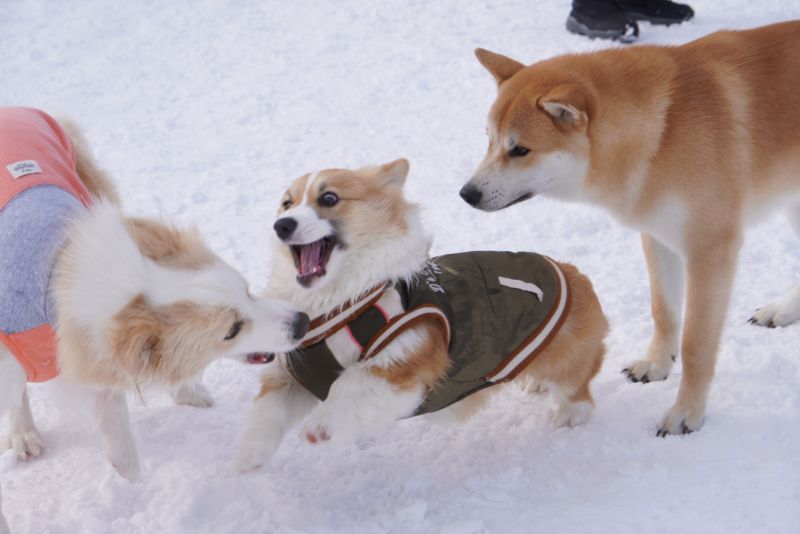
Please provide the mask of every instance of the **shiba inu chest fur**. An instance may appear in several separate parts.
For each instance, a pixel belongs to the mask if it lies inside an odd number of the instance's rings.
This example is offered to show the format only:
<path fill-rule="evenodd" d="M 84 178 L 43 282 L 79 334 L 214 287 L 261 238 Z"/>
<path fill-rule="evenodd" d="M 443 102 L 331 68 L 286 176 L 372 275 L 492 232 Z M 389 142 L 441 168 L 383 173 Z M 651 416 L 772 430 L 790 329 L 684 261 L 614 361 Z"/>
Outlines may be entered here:
<path fill-rule="evenodd" d="M 357 361 L 371 358 L 403 331 L 425 320 L 437 320 L 448 343 L 451 365 L 444 380 L 431 390 L 416 411 L 417 415 L 440 410 L 484 388 L 511 379 L 544 348 L 560 327 L 568 311 L 569 293 L 563 274 L 554 262 L 538 254 L 502 252 L 469 252 L 436 257 L 427 262 L 411 282 L 399 282 L 390 287 L 378 288 L 327 321 L 318 321 L 300 350 L 287 355 L 287 367 L 295 379 L 319 399 L 326 399 L 331 386 L 345 368 Z"/>

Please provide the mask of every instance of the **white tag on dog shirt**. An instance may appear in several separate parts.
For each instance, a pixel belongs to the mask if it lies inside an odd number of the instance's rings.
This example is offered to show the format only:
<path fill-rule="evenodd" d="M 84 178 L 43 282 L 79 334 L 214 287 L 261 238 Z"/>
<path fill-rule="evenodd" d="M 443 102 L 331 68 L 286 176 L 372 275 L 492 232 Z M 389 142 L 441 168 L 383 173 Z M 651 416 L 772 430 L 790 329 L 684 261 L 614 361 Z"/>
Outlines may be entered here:
<path fill-rule="evenodd" d="M 499 283 L 503 286 L 532 293 L 537 297 L 540 302 L 542 301 L 544 294 L 541 288 L 534 284 L 529 282 L 525 282 L 520 280 L 507 278 L 502 276 L 498 278 Z"/>
<path fill-rule="evenodd" d="M 6 167 L 15 180 L 31 174 L 42 174 L 43 171 L 35 160 L 23 160 L 7 165 Z"/>

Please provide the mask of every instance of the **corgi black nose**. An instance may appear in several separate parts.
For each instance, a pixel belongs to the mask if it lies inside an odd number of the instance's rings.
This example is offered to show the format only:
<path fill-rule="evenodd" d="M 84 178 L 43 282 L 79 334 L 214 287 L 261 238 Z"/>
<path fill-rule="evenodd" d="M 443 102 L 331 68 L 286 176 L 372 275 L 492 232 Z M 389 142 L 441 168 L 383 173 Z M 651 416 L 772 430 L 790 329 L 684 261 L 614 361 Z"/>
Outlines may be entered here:
<path fill-rule="evenodd" d="M 469 205 L 474 206 L 479 203 L 482 197 L 482 192 L 478 189 L 471 185 L 465 185 L 460 191 L 460 195 L 464 201 L 468 203 Z"/>
<path fill-rule="evenodd" d="M 299 311 L 295 316 L 295 317 L 292 323 L 292 335 L 293 339 L 298 340 L 302 339 L 309 330 L 310 320 L 309 316 L 305 313 Z"/>
<path fill-rule="evenodd" d="M 298 223 L 294 218 L 288 217 L 284 217 L 276 221 L 273 227 L 277 235 L 281 240 L 285 240 L 290 237 L 297 227 Z"/>

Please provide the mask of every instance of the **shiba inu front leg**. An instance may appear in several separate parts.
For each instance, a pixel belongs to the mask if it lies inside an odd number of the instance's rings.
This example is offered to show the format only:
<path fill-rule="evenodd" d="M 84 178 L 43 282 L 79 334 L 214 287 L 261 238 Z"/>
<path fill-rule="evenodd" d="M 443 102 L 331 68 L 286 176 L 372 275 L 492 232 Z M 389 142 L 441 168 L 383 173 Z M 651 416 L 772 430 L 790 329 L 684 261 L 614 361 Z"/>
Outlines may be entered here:
<path fill-rule="evenodd" d="M 643 234 L 642 241 L 650 276 L 651 298 L 651 309 L 654 322 L 654 333 L 645 358 L 629 364 L 623 371 L 631 381 L 645 383 L 666 379 L 679 351 L 681 317 L 683 309 L 685 266 L 683 259 L 672 250 L 649 235 Z"/>
<path fill-rule="evenodd" d="M 282 368 L 276 367 L 263 376 L 261 390 L 250 413 L 248 425 L 237 452 L 234 464 L 236 469 L 241 472 L 252 470 L 268 462 L 281 443 L 287 430 L 304 417 L 319 401 L 299 384 Z"/>
<path fill-rule="evenodd" d="M 702 426 L 705 410 L 730 294 L 739 246 L 739 238 L 736 236 L 702 250 L 702 244 L 690 252 L 687 261 L 687 302 L 682 334 L 681 355 L 683 370 L 678 396 L 675 403 L 662 420 L 656 435 L 688 433 L 697 430 Z"/>
<path fill-rule="evenodd" d="M 105 452 L 110 462 L 121 476 L 134 483 L 138 479 L 140 472 L 140 463 L 130 423 L 126 399 L 124 393 L 109 390 L 105 390 L 97 394 L 96 403 L 96 409 Z"/>
<path fill-rule="evenodd" d="M 800 320 L 800 284 L 781 299 L 764 306 L 755 311 L 749 322 L 756 325 L 770 327 L 770 328 L 786 326 L 796 321 Z M 800 205 L 797 205 L 788 211 L 788 219 L 795 232 L 800 236 Z"/>

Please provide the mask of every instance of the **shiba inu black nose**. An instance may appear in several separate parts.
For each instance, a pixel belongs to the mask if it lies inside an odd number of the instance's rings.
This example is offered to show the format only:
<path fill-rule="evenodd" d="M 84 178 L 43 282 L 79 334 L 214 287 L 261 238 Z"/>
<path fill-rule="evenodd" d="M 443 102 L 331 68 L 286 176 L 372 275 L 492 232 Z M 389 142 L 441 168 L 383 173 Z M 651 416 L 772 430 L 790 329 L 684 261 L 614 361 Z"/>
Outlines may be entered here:
<path fill-rule="evenodd" d="M 285 217 L 276 221 L 273 227 L 277 235 L 280 239 L 285 240 L 289 238 L 297 227 L 298 223 L 294 218 L 289 217 Z"/>
<path fill-rule="evenodd" d="M 302 338 L 308 331 L 310 323 L 310 319 L 308 315 L 302 312 L 298 312 L 295 317 L 292 323 L 292 335 L 293 339 L 298 340 Z"/>
<path fill-rule="evenodd" d="M 473 186 L 469 185 L 465 185 L 460 191 L 460 195 L 463 199 L 466 202 L 472 206 L 475 206 L 481 200 L 482 196 L 482 192 Z"/>

